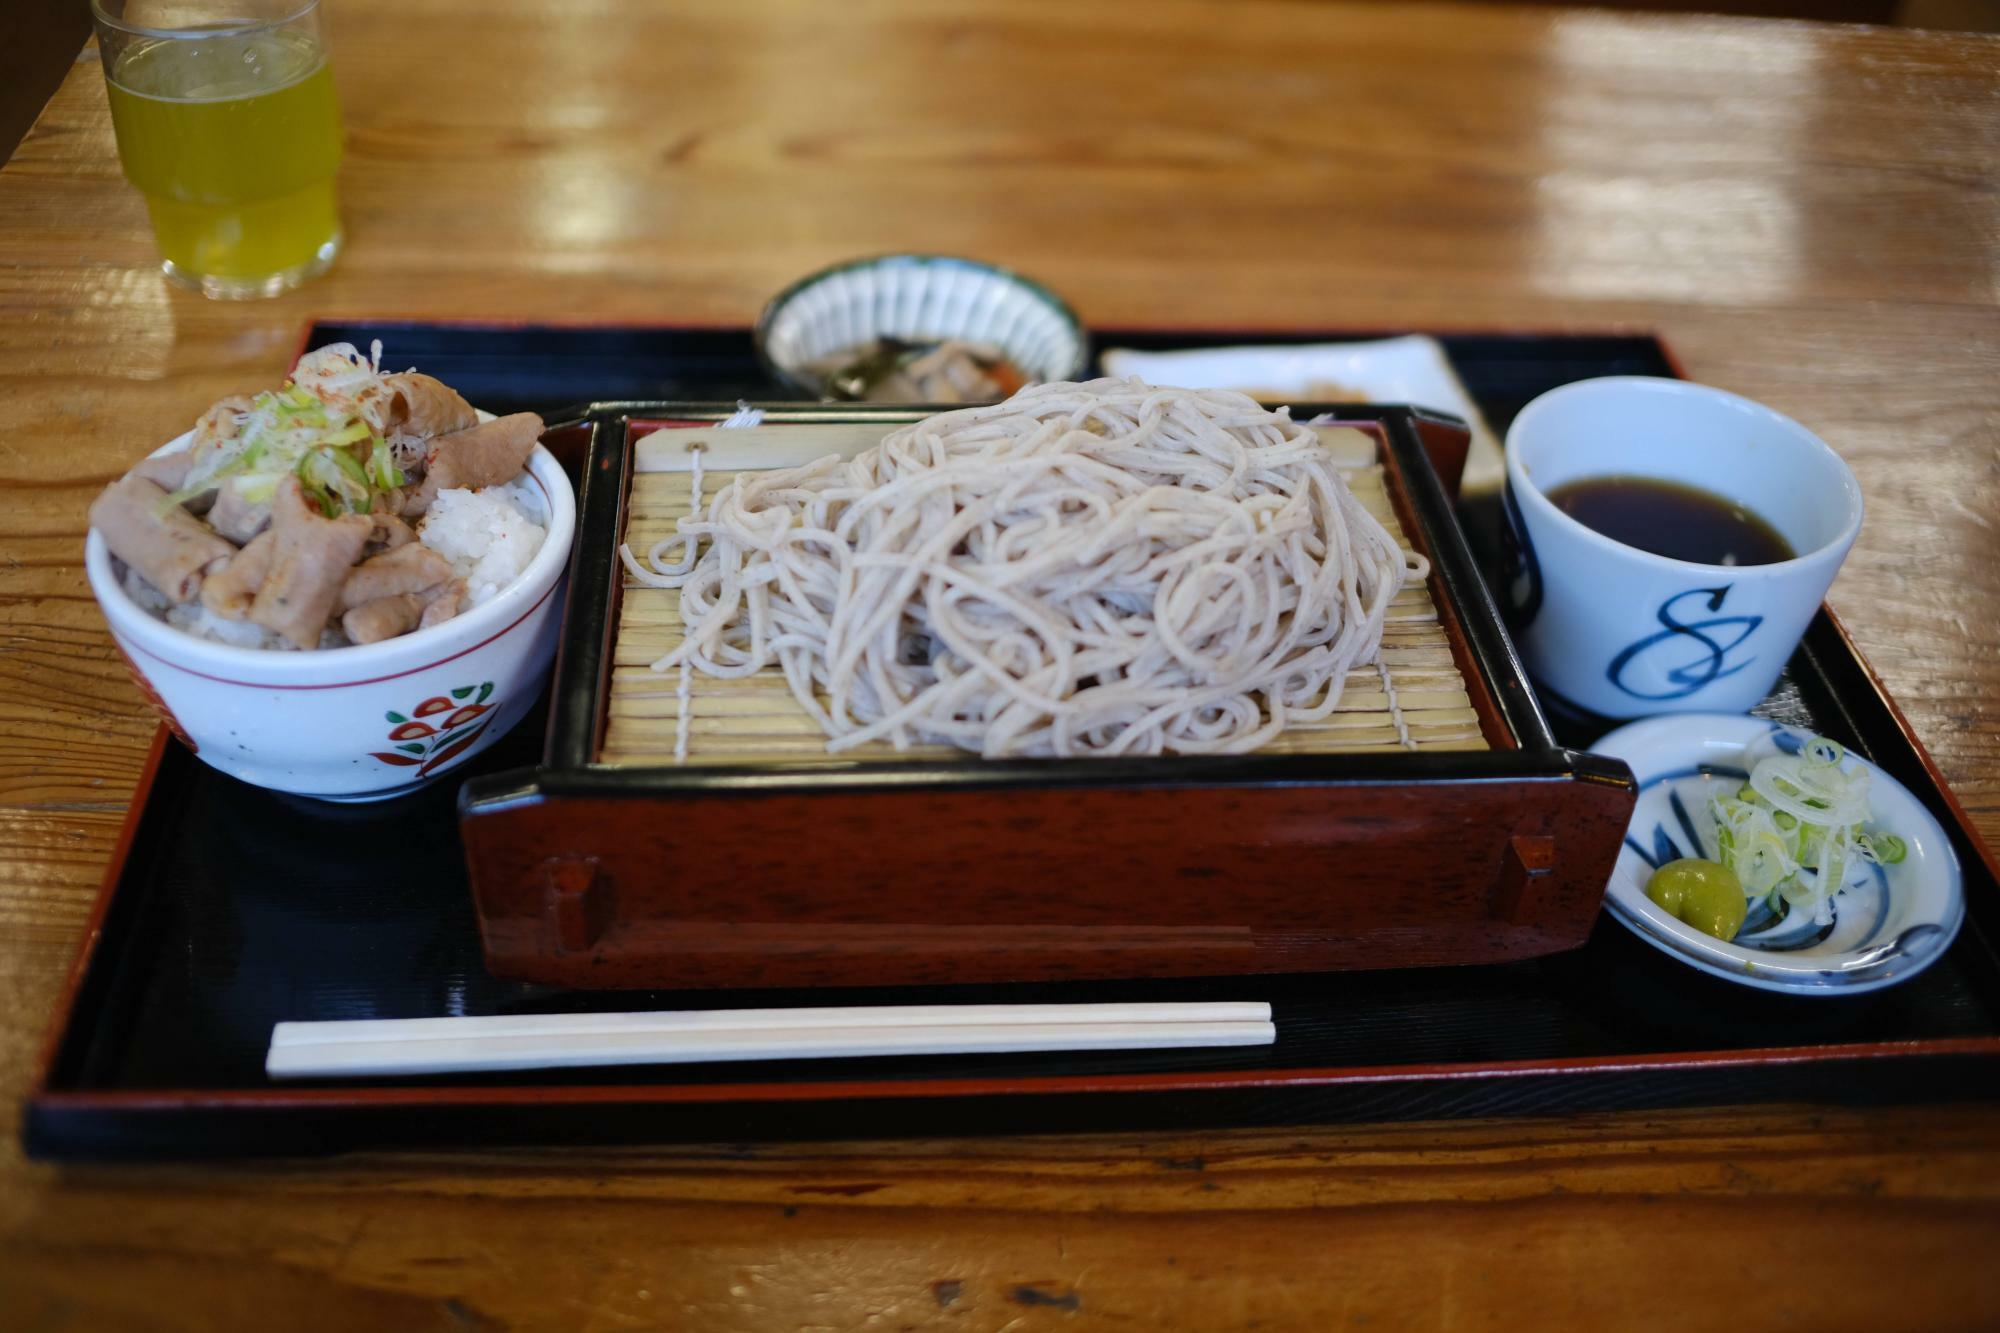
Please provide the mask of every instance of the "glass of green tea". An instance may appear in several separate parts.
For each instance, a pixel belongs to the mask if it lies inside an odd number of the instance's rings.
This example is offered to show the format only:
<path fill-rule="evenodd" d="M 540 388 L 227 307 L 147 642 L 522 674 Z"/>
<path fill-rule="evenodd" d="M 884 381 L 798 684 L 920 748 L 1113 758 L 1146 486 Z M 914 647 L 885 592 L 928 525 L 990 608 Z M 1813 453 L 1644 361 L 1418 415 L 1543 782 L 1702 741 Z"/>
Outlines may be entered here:
<path fill-rule="evenodd" d="M 165 273 L 177 282 L 219 299 L 274 296 L 318 275 L 332 263 L 342 243 L 334 189 L 342 138 L 339 110 L 324 50 L 318 0 L 93 0 L 92 6 L 121 162 L 127 179 L 145 195 Z"/>

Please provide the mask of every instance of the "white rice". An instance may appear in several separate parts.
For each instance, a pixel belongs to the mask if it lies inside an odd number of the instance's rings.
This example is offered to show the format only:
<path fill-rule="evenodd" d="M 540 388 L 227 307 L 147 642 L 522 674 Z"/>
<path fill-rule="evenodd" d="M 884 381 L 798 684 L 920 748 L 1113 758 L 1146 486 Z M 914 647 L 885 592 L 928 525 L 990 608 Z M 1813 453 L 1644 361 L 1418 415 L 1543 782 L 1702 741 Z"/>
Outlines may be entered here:
<path fill-rule="evenodd" d="M 484 603 L 521 575 L 546 539 L 546 528 L 536 520 L 541 514 L 540 492 L 525 476 L 507 484 L 476 491 L 464 489 L 438 491 L 419 528 L 419 540 L 450 562 L 456 574 L 467 580 L 467 591 L 461 611 Z"/>
<path fill-rule="evenodd" d="M 440 490 L 418 526 L 419 539 L 451 563 L 454 573 L 467 579 L 467 593 L 460 606 L 461 613 L 488 600 L 521 575 L 547 538 L 546 519 L 541 493 L 525 473 L 514 482 L 478 490 Z M 196 637 L 233 646 L 278 651 L 297 651 L 289 640 L 248 620 L 234 620 L 214 614 L 198 600 L 175 606 L 135 572 L 114 561 L 125 591 L 138 606 L 172 626 Z M 323 632 L 319 649 L 349 647 L 349 641 L 335 623 Z"/>

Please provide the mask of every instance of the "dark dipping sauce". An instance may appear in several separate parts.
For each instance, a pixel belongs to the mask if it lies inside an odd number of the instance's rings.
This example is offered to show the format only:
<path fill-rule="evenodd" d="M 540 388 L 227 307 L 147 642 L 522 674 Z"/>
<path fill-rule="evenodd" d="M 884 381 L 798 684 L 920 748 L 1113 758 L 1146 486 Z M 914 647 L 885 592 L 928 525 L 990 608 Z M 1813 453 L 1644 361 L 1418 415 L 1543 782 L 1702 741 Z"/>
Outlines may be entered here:
<path fill-rule="evenodd" d="M 1729 566 L 1763 565 L 1794 559 L 1795 553 L 1785 538 L 1760 516 L 1721 496 L 1696 487 L 1645 477 L 1618 475 L 1577 480 L 1548 491 L 1548 499 L 1572 518 L 1615 541 L 1661 556 L 1695 563 Z"/>

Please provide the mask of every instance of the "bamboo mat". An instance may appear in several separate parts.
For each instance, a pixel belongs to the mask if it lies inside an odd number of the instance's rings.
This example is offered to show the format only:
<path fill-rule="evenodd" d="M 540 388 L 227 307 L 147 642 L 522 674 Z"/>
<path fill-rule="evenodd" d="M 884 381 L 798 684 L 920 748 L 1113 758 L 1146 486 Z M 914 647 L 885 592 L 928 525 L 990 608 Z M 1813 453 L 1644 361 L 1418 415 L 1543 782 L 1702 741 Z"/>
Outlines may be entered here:
<path fill-rule="evenodd" d="M 744 679 L 720 680 L 690 670 L 682 699 L 682 671 L 653 672 L 650 665 L 679 644 L 679 590 L 651 588 L 626 574 L 615 640 L 606 733 L 599 762 L 625 766 L 801 764 L 964 758 L 964 752 L 946 746 L 897 750 L 884 741 L 829 755 L 823 733 L 799 705 L 776 667 Z M 1323 720 L 1294 724 L 1260 752 L 1279 754 L 1476 750 L 1488 748 L 1428 590 L 1419 584 L 1406 587 L 1390 606 L 1379 665 L 1356 668 L 1335 711 Z M 690 445 L 701 450 L 703 495 L 709 496 L 747 463 L 786 467 L 835 451 L 848 452 L 857 444 L 854 427 L 771 426 L 739 431 L 663 431 L 640 441 L 629 499 L 626 540 L 640 559 L 689 512 L 694 478 Z M 1354 429 L 1325 429 L 1355 496 L 1393 533 L 1406 540 L 1389 502 L 1374 438 Z M 864 448 L 882 433 L 876 426 L 857 442 Z M 769 448 L 782 432 L 784 448 Z"/>

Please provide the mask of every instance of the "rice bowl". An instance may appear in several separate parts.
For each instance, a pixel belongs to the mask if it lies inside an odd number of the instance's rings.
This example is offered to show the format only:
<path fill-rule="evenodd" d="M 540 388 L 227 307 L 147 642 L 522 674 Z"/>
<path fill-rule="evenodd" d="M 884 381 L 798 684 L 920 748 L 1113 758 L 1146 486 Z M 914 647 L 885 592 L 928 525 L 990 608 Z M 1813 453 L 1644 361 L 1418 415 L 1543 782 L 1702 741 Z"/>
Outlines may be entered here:
<path fill-rule="evenodd" d="M 516 487 L 546 520 L 543 537 L 510 582 L 494 578 L 477 594 L 468 578 L 467 608 L 449 621 L 380 642 L 327 649 L 278 652 L 203 638 L 173 625 L 129 592 L 101 533 L 92 528 L 86 540 L 86 575 L 136 683 L 166 722 L 205 763 L 255 785 L 330 800 L 376 800 L 425 783 L 476 755 L 518 722 L 538 698 L 554 654 L 561 601 L 559 587 L 574 532 L 576 503 L 568 479 L 552 454 L 537 444 Z M 454 519 L 445 557 L 491 573 L 519 557 L 522 533 L 495 539 L 476 552 Z M 490 508 L 474 505 L 465 513 L 465 524 L 496 521 Z M 157 457 L 188 447 L 192 431 L 154 452 Z"/>

